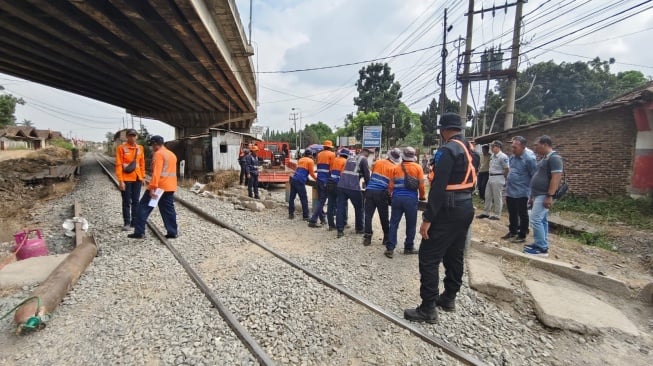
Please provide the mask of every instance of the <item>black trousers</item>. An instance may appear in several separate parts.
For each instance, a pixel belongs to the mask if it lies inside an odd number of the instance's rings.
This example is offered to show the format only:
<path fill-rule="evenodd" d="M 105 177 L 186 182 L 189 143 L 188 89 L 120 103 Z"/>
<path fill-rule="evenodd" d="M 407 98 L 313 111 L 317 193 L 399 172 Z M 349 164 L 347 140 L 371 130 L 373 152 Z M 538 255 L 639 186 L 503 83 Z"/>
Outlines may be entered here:
<path fill-rule="evenodd" d="M 447 297 L 454 299 L 461 287 L 464 268 L 464 254 L 467 231 L 473 219 L 474 211 L 472 200 L 455 201 L 455 208 L 443 208 L 433 220 L 428 232 L 429 240 L 422 239 L 419 250 L 420 294 L 423 304 L 433 303 L 438 295 L 439 275 L 439 266 L 442 261 L 445 268 L 444 286 Z"/>
<path fill-rule="evenodd" d="M 489 172 L 479 172 L 478 175 L 477 186 L 479 194 L 479 196 L 484 202 L 485 198 L 485 192 L 486 188 L 489 178 Z"/>
<path fill-rule="evenodd" d="M 516 234 L 521 238 L 525 238 L 527 236 L 529 228 L 529 218 L 527 205 L 528 201 L 527 197 L 518 198 L 506 197 L 507 208 L 509 215 L 509 233 Z"/>
<path fill-rule="evenodd" d="M 387 238 L 389 227 L 389 212 L 388 208 L 389 200 L 387 191 L 375 190 L 366 190 L 365 195 L 365 201 L 364 205 L 365 209 L 364 230 L 365 237 L 371 237 L 373 233 L 372 226 L 372 221 L 375 211 L 378 210 L 380 220 L 384 238 Z"/>

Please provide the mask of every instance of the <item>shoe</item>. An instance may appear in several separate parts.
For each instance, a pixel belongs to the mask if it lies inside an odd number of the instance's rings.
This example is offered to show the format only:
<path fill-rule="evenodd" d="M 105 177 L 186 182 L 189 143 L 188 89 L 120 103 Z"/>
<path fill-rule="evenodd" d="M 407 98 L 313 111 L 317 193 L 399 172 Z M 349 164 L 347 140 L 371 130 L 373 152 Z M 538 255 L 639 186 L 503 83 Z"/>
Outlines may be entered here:
<path fill-rule="evenodd" d="M 319 228 L 322 226 L 316 223 L 318 222 L 310 222 L 309 220 L 308 227 L 315 228 Z"/>
<path fill-rule="evenodd" d="M 337 238 L 340 238 L 344 236 L 344 231 L 340 231 L 340 229 L 337 233 Z"/>
<path fill-rule="evenodd" d="M 260 197 L 258 196 L 253 197 L 256 199 L 260 199 Z"/>
<path fill-rule="evenodd" d="M 336 227 L 334 226 L 329 226 L 328 229 L 328 231 L 332 231 L 336 230 Z"/>
<path fill-rule="evenodd" d="M 132 226 L 130 225 L 125 225 L 122 227 L 122 231 L 128 231 L 132 230 Z"/>
<path fill-rule="evenodd" d="M 521 237 L 517 236 L 518 237 L 514 237 L 511 241 L 513 243 L 523 243 L 527 240 L 526 239 L 525 237 Z"/>
<path fill-rule="evenodd" d="M 548 249 L 542 249 L 538 247 L 532 246 L 525 246 L 523 250 L 524 253 L 527 254 L 543 257 L 548 257 Z"/>
<path fill-rule="evenodd" d="M 480 214 L 476 216 L 476 218 L 481 219 L 487 218 L 490 216 L 486 214 Z"/>
<path fill-rule="evenodd" d="M 310 220 L 309 217 L 303 217 L 302 220 L 305 221 L 309 221 Z"/>
<path fill-rule="evenodd" d="M 365 236 L 363 240 L 363 244 L 364 246 L 368 246 L 371 245 L 371 236 Z"/>
<path fill-rule="evenodd" d="M 144 239 L 145 237 L 145 235 L 144 234 L 140 234 L 132 233 L 127 236 L 128 238 L 137 239 Z"/>
<path fill-rule="evenodd" d="M 510 232 L 505 235 L 501 237 L 501 239 L 506 240 L 508 240 L 517 236 L 517 234 L 511 233 Z"/>
<path fill-rule="evenodd" d="M 167 235 L 166 233 L 165 238 L 170 239 L 174 239 L 178 238 L 178 235 L 168 234 Z"/>
<path fill-rule="evenodd" d="M 448 297 L 444 292 L 437 297 L 435 302 L 437 306 L 441 307 L 444 311 L 451 312 L 455 311 L 455 298 L 452 298 Z"/>
<path fill-rule="evenodd" d="M 492 216 L 488 218 L 491 220 L 500 220 L 500 218 L 496 216 Z"/>
<path fill-rule="evenodd" d="M 419 250 L 412 248 L 410 249 L 405 249 L 403 250 L 403 254 L 408 255 L 412 255 L 419 254 Z"/>
<path fill-rule="evenodd" d="M 394 254 L 394 250 L 386 250 L 384 253 L 385 256 L 389 258 L 393 258 Z"/>
<path fill-rule="evenodd" d="M 295 218 L 294 214 L 289 214 L 288 218 L 292 220 L 293 219 Z"/>
<path fill-rule="evenodd" d="M 364 231 L 362 230 L 357 230 L 356 229 L 355 234 L 360 234 L 360 235 L 364 234 Z"/>
<path fill-rule="evenodd" d="M 323 226 L 327 224 L 328 223 L 324 220 L 320 220 L 320 225 Z"/>
<path fill-rule="evenodd" d="M 436 308 L 427 309 L 421 305 L 414 309 L 404 309 L 404 317 L 406 320 L 418 322 L 424 322 L 432 324 L 437 323 L 438 320 Z"/>

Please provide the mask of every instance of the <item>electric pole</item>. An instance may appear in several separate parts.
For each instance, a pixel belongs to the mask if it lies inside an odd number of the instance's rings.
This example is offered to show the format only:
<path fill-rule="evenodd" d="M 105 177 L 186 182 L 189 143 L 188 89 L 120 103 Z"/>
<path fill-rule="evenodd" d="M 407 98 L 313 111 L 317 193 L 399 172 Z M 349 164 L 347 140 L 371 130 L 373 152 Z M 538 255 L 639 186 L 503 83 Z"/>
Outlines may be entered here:
<path fill-rule="evenodd" d="M 293 122 L 294 127 L 295 139 L 295 145 L 297 152 L 299 152 L 300 148 L 298 137 L 297 124 L 298 113 L 296 112 L 291 112 L 290 115 L 289 120 Z"/>
<path fill-rule="evenodd" d="M 469 85 L 470 81 L 468 77 L 469 76 L 471 57 L 472 38 L 473 26 L 474 0 L 469 0 L 468 9 L 468 17 L 466 34 L 465 47 L 463 66 L 462 91 L 460 110 L 460 115 L 463 126 L 466 126 L 467 118 L 467 112 Z"/>
<path fill-rule="evenodd" d="M 521 21 L 523 4 L 524 0 L 517 0 L 513 36 L 511 57 L 511 61 L 509 69 L 511 72 L 509 79 L 508 91 L 506 101 L 506 113 L 504 123 L 504 131 L 513 127 L 513 123 L 515 108 L 516 82 L 520 45 Z"/>
<path fill-rule="evenodd" d="M 440 117 L 444 114 L 445 110 L 446 98 L 446 60 L 448 53 L 446 46 L 446 39 L 447 33 L 451 30 L 452 26 L 447 27 L 447 8 L 444 8 L 443 39 L 441 55 L 442 59 L 441 82 L 440 87 L 441 87 L 440 100 Z"/>

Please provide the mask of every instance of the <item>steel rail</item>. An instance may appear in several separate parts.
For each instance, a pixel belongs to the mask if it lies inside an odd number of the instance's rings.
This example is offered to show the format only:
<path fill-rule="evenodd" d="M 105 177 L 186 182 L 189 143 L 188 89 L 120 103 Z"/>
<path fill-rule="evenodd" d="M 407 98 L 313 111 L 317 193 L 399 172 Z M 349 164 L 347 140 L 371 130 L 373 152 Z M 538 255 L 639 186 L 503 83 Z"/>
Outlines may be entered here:
<path fill-rule="evenodd" d="M 427 333 L 423 330 L 389 312 L 378 305 L 364 298 L 352 291 L 327 279 L 308 268 L 303 266 L 251 235 L 218 219 L 187 201 L 179 197 L 175 197 L 175 200 L 194 213 L 206 220 L 233 232 L 250 241 L 291 266 L 303 272 L 326 286 L 331 288 L 339 292 L 355 302 L 390 321 L 396 325 L 407 330 L 427 343 L 442 349 L 448 355 L 468 365 L 479 366 L 487 366 L 488 364 L 452 345 L 448 344 L 443 340 L 433 336 Z"/>
<path fill-rule="evenodd" d="M 162 232 L 152 224 L 148 220 L 147 225 L 155 235 L 168 249 L 185 270 L 195 284 L 204 294 L 207 298 L 216 308 L 222 317 L 236 335 L 246 346 L 258 361 L 262 365 L 275 365 L 274 361 L 267 354 L 253 337 L 240 323 L 236 318 L 219 299 L 213 290 L 211 290 L 198 274 L 172 244 L 167 240 Z M 117 187 L 118 183 L 116 179 L 100 160 L 96 160 L 103 170 Z"/>

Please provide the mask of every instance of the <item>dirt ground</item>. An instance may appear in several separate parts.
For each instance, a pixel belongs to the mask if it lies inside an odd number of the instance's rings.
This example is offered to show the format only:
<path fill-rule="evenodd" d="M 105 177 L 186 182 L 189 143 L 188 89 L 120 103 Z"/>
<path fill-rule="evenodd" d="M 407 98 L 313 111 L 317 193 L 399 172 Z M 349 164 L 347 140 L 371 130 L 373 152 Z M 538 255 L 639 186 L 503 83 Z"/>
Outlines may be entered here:
<path fill-rule="evenodd" d="M 0 242 L 6 242 L 13 241 L 13 234 L 25 226 L 29 225 L 29 211 L 53 198 L 58 197 L 73 190 L 75 186 L 75 181 L 56 182 L 45 185 L 26 185 L 21 177 L 29 173 L 36 173 L 53 166 L 72 163 L 72 157 L 70 151 L 56 147 L 49 147 L 36 151 L 23 150 L 5 151 L 0 151 Z"/>

